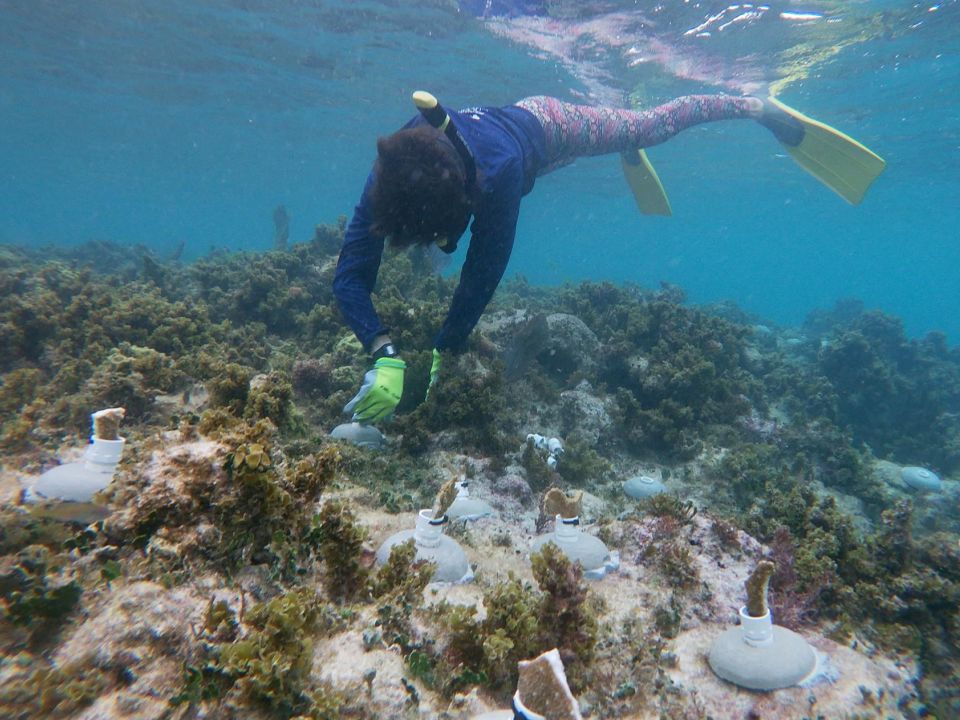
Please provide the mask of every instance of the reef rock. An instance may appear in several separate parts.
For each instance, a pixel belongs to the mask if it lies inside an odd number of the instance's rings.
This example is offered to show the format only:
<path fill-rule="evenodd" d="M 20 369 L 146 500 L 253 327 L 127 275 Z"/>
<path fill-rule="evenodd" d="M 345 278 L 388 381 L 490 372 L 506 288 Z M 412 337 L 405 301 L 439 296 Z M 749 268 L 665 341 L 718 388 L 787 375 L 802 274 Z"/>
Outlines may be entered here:
<path fill-rule="evenodd" d="M 95 613 L 78 627 L 56 651 L 53 660 L 57 667 L 92 667 L 128 680 L 129 684 L 103 694 L 76 717 L 92 720 L 96 718 L 133 717 L 144 720 L 166 716 L 170 712 L 169 700 L 181 687 L 184 658 L 189 657 L 193 643 L 191 625 L 201 624 L 207 601 L 183 589 L 168 590 L 153 582 L 138 582 L 113 590 Z"/>
<path fill-rule="evenodd" d="M 562 313 L 554 313 L 546 317 L 549 334 L 544 348 L 538 356 L 538 360 L 549 370 L 565 377 L 575 371 L 588 372 L 593 370 L 596 363 L 595 359 L 600 343 L 597 337 L 584 322 L 574 315 Z"/>
<path fill-rule="evenodd" d="M 108 534 L 124 534 L 140 524 L 148 522 L 151 517 L 165 517 L 172 527 L 178 520 L 196 517 L 201 503 L 217 496 L 218 488 L 226 482 L 226 472 L 222 469 L 229 450 L 220 443 L 208 440 L 188 442 L 162 446 L 154 451 L 130 483 L 116 493 L 115 504 L 121 507 L 107 522 L 105 529 Z M 179 528 L 184 532 L 192 532 L 194 527 Z"/>
<path fill-rule="evenodd" d="M 590 446 L 595 446 L 603 435 L 608 431 L 612 424 L 612 420 L 606 402 L 593 394 L 593 389 L 588 381 L 584 380 L 577 385 L 575 389 L 562 392 L 560 396 L 561 400 L 562 433 L 568 434 L 574 431 Z"/>
<path fill-rule="evenodd" d="M 316 678 L 343 692 L 356 693 L 360 687 L 365 695 L 365 710 L 370 713 L 369 717 L 388 718 L 415 717 L 425 718 L 438 716 L 437 708 L 446 704 L 420 683 L 413 683 L 398 647 L 365 649 L 362 632 L 351 630 L 320 641 L 315 647 L 313 657 L 313 673 Z M 411 709 L 411 693 L 407 686 L 416 688 L 418 699 L 416 712 Z M 454 717 L 465 717 L 458 712 Z"/>

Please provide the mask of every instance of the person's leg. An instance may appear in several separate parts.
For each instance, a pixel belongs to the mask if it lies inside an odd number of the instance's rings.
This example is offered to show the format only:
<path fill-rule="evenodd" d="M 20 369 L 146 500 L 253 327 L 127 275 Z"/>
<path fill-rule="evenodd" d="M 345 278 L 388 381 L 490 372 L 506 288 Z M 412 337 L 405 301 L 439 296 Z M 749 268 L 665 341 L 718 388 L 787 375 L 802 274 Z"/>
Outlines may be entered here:
<path fill-rule="evenodd" d="M 576 157 L 620 152 L 647 147 L 664 142 L 683 130 L 699 123 L 723 120 L 760 117 L 763 106 L 762 101 L 756 98 L 724 95 L 695 95 L 680 97 L 658 107 L 639 112 L 622 109 L 576 105 L 546 96 L 536 96 L 523 99 L 516 104 L 532 113 L 544 127 L 548 160 L 540 175 L 573 161 Z"/>

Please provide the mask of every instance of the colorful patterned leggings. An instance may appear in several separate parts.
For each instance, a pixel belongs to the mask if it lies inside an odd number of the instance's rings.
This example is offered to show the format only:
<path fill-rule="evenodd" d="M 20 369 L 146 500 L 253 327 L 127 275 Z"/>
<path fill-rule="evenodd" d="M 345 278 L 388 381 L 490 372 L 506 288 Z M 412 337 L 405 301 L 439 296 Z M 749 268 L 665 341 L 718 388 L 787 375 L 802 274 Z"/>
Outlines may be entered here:
<path fill-rule="evenodd" d="M 692 95 L 677 98 L 666 104 L 641 112 L 570 104 L 548 96 L 535 96 L 526 98 L 515 104 L 532 113 L 541 123 L 546 135 L 547 162 L 538 174 L 543 175 L 580 157 L 625 151 L 652 146 L 664 142 L 683 130 L 699 123 L 753 117 L 753 105 L 756 99 L 724 95 Z"/>

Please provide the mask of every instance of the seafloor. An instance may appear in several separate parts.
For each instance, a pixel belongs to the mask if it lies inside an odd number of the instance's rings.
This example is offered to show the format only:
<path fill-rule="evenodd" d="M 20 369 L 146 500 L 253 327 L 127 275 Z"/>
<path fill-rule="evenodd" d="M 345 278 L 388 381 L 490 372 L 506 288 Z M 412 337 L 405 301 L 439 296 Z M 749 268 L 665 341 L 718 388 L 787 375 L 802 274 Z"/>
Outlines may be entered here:
<path fill-rule="evenodd" d="M 194 263 L 107 243 L 48 250 L 0 249 L 0 419 L 2 524 L 0 715 L 11 718 L 464 718 L 510 704 L 519 661 L 558 647 L 583 716 L 597 718 L 960 718 L 960 488 L 950 478 L 960 472 L 960 352 L 938 334 L 908 340 L 898 320 L 850 301 L 811 315 L 800 329 L 776 328 L 727 305 L 696 308 L 684 304 L 682 289 L 583 284 L 544 290 L 517 278 L 503 285 L 463 355 L 444 357 L 441 377 L 425 401 L 433 337 L 455 287 L 415 254 L 387 255 L 375 302 L 408 364 L 404 397 L 381 451 L 329 440 L 368 363 L 338 315 L 330 286 L 343 226 L 318 228 L 312 241 L 265 253 L 212 252 Z M 713 639 L 734 623 L 747 576 L 762 557 L 776 562 L 770 594 L 775 622 L 798 631 L 821 655 L 822 671 L 805 686 L 759 694 L 715 678 L 705 659 Z M 125 407 L 123 461 L 103 497 L 108 517 L 84 528 L 19 505 L 22 492 L 43 471 L 81 455 L 94 409 Z M 433 566 L 415 563 L 409 545 L 378 569 L 372 553 L 392 532 L 408 528 L 449 479 L 462 477 L 498 514 L 447 530 L 466 550 L 476 578 L 464 586 L 428 583 Z M 583 492 L 582 528 L 620 553 L 620 569 L 591 581 L 556 552 L 529 555 L 533 537 L 552 528 L 539 503 L 550 487 Z M 623 493 L 622 482 L 641 473 L 661 480 L 670 492 L 638 504 Z M 915 491 L 900 478 L 901 466 L 925 466 L 945 480 L 938 491 Z M 525 439 L 530 432 L 560 438 L 566 448 L 554 469 Z"/>

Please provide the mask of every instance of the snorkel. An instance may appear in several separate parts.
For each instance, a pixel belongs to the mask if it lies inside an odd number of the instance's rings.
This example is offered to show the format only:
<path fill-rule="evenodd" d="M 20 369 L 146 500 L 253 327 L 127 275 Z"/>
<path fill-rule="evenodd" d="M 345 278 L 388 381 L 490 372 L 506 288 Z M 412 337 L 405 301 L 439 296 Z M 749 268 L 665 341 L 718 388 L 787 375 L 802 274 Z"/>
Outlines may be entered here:
<path fill-rule="evenodd" d="M 464 166 L 466 175 L 465 188 L 468 196 L 472 195 L 475 183 L 476 167 L 473 156 L 462 136 L 453 123 L 448 113 L 431 93 L 424 91 L 415 91 L 412 95 L 413 101 L 419 111 L 431 126 L 441 131 L 454 147 Z M 466 222 L 463 228 L 456 237 L 449 237 L 439 238 L 436 242 L 437 247 L 445 253 L 450 254 L 456 251 L 459 237 L 466 228 Z"/>

